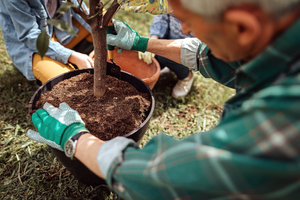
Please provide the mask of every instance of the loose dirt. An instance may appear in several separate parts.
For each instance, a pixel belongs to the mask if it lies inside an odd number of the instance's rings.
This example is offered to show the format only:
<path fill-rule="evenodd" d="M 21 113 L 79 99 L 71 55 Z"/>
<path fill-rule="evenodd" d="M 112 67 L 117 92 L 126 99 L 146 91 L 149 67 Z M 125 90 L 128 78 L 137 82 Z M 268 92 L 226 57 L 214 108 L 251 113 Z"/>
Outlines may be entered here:
<path fill-rule="evenodd" d="M 86 124 L 87 129 L 95 136 L 103 140 L 108 140 L 118 136 L 124 135 L 130 132 L 139 126 L 146 117 L 145 111 L 149 110 L 150 104 L 150 97 L 148 94 L 142 93 L 135 89 L 133 86 L 126 82 L 110 76 L 107 76 L 107 90 L 104 96 L 98 99 L 93 94 L 93 75 L 88 73 L 84 73 L 63 81 L 54 86 L 51 91 L 42 94 L 36 105 L 37 108 L 42 108 L 45 102 L 48 102 L 55 106 L 59 106 L 60 102 L 65 102 L 72 108 L 78 111 L 81 117 Z"/>

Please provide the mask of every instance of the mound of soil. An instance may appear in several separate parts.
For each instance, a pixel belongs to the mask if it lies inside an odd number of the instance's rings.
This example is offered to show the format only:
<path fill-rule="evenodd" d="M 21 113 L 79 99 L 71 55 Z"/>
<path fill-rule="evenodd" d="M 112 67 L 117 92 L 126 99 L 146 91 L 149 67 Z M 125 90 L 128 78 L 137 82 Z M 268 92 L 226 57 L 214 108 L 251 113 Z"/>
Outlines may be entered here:
<path fill-rule="evenodd" d="M 40 109 L 47 102 L 57 107 L 61 102 L 65 102 L 72 108 L 78 111 L 81 117 L 86 124 L 86 128 L 95 136 L 103 140 L 108 140 L 118 136 L 124 135 L 130 132 L 139 126 L 143 121 L 146 118 L 145 113 L 150 107 L 150 97 L 148 94 L 142 93 L 135 89 L 133 86 L 126 82 L 110 76 L 107 76 L 107 90 L 104 96 L 98 99 L 93 94 L 93 75 L 88 73 L 83 73 L 81 74 L 61 82 L 54 86 L 51 91 L 43 94 L 35 106 Z"/>

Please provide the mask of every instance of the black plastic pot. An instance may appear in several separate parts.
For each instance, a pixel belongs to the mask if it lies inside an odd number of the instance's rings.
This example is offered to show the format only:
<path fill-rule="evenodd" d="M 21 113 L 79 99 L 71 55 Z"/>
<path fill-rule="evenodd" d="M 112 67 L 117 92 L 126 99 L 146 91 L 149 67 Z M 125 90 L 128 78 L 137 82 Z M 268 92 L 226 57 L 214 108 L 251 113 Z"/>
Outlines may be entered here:
<path fill-rule="evenodd" d="M 107 74 L 129 83 L 141 92 L 148 93 L 151 97 L 151 105 L 149 109 L 146 114 L 146 118 L 142 124 L 137 128 L 129 133 L 125 134 L 124 137 L 131 138 L 138 143 L 145 133 L 148 127 L 152 113 L 153 115 L 155 101 L 152 93 L 148 86 L 144 82 L 138 78 L 126 72 L 120 71 L 119 67 L 110 63 L 107 63 Z M 91 185 L 96 185 L 105 184 L 105 181 L 97 176 L 93 173 L 79 161 L 76 159 L 72 160 L 65 156 L 64 152 L 51 148 L 52 151 L 62 164 L 80 181 L 86 184 Z M 29 112 L 31 115 L 36 108 L 36 103 L 42 94 L 46 92 L 51 90 L 56 84 L 62 81 L 83 73 L 87 72 L 93 74 L 95 70 L 91 69 L 84 69 L 82 70 L 75 70 L 61 75 L 50 80 L 40 87 L 34 94 L 30 101 L 29 106 Z"/>

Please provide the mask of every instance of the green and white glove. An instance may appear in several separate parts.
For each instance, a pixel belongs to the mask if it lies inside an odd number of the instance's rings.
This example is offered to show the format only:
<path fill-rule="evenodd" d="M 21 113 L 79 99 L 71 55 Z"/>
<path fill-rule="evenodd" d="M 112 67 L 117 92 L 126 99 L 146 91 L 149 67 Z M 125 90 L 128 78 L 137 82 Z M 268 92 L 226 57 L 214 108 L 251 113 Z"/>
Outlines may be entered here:
<path fill-rule="evenodd" d="M 149 65 L 152 63 L 152 60 L 155 55 L 156 54 L 154 54 L 150 52 L 143 52 L 145 53 L 141 52 L 138 52 L 138 56 L 141 61 L 143 59 L 144 62 Z"/>
<path fill-rule="evenodd" d="M 64 150 L 64 147 L 67 140 L 80 132 L 85 131 L 89 132 L 85 127 L 85 125 L 78 112 L 69 107 L 66 103 L 61 103 L 59 108 L 55 107 L 49 103 L 45 103 L 43 107 L 45 109 L 40 109 L 33 113 L 32 117 L 32 121 L 35 127 L 37 128 L 38 132 L 32 130 L 28 130 L 27 135 L 30 138 L 38 142 L 44 143 L 52 147 L 62 151 Z"/>
<path fill-rule="evenodd" d="M 140 36 L 137 32 L 130 28 L 129 25 L 124 22 L 119 21 L 117 20 L 113 20 L 114 26 L 117 33 L 116 35 L 112 34 L 107 34 L 107 44 L 112 46 L 117 47 L 122 49 L 139 51 L 144 52 L 146 51 L 149 39 L 150 38 L 145 38 Z"/>

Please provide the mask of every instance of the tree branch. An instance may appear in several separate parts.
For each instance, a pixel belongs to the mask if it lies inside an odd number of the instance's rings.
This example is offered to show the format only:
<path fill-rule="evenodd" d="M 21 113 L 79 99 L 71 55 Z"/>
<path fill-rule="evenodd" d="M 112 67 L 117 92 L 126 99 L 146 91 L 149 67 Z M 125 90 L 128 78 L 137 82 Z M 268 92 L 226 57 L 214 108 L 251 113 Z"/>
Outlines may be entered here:
<path fill-rule="evenodd" d="M 103 21 L 103 25 L 106 26 L 108 25 L 111 20 L 113 16 L 118 10 L 120 7 L 120 5 L 117 0 L 114 0 L 110 7 L 108 9 L 105 15 L 104 16 Z"/>
<path fill-rule="evenodd" d="M 102 14 L 104 6 L 102 2 L 100 1 L 102 0 L 90 0 L 89 3 L 90 11 L 90 15 L 87 21 L 90 25 L 91 21 L 92 21 L 97 17 L 98 17 L 101 19 L 97 21 L 101 24 L 98 24 L 98 27 L 102 27 L 102 23 L 101 25 L 102 19 Z"/>
<path fill-rule="evenodd" d="M 83 0 L 77 0 L 77 1 L 79 4 L 79 6 L 75 8 L 72 8 L 74 12 L 78 14 L 86 21 L 87 21 L 89 16 L 88 12 L 85 8 L 82 3 L 83 3 Z M 73 3 L 72 0 L 68 0 L 68 2 Z"/>

